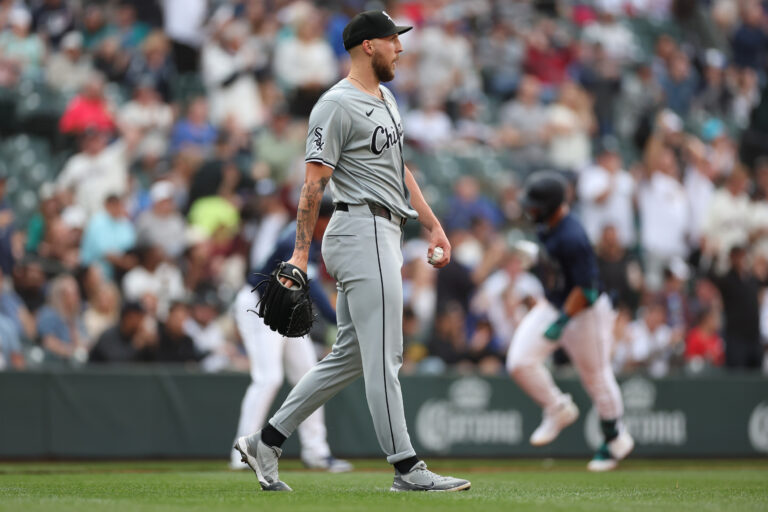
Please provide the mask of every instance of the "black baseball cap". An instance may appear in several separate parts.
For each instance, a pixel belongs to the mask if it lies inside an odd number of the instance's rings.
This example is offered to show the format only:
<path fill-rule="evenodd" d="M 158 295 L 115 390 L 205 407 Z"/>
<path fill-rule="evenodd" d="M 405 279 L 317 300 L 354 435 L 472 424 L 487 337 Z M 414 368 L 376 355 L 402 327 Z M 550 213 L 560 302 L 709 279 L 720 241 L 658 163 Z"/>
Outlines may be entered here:
<path fill-rule="evenodd" d="M 358 14 L 348 23 L 343 32 L 343 40 L 345 49 L 348 50 L 362 43 L 364 40 L 387 37 L 397 34 L 402 34 L 414 28 L 410 26 L 397 26 L 392 19 L 385 11 L 370 10 Z"/>

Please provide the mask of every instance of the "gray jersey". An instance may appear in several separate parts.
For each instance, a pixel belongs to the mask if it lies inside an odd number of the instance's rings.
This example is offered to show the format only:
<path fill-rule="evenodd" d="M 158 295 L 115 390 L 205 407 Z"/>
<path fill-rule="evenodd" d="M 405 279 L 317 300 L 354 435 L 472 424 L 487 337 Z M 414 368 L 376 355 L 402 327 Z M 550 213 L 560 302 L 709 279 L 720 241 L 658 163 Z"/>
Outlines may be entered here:
<path fill-rule="evenodd" d="M 330 183 L 334 201 L 355 204 L 370 202 L 381 204 L 402 217 L 417 218 L 417 212 L 411 207 L 405 181 L 402 148 L 403 127 L 401 118 L 393 95 L 386 87 L 380 86 L 385 100 L 378 99 L 359 90 L 344 78 L 323 95 L 314 107 L 310 115 L 306 151 L 306 161 L 321 163 L 335 169 Z"/>
<path fill-rule="evenodd" d="M 417 217 L 409 203 L 401 154 L 402 124 L 392 94 L 382 86 L 384 101 L 366 94 L 343 79 L 320 98 L 310 116 L 306 161 L 322 163 L 334 169 L 331 181 L 334 200 L 350 204 L 348 208 L 336 211 L 329 222 L 322 241 L 322 255 L 328 272 L 337 281 L 337 336 L 331 353 L 301 378 L 269 423 L 286 437 L 296 430 L 299 424 L 346 385 L 363 375 L 369 408 L 379 444 L 392 464 L 416 456 L 408 433 L 398 375 L 403 359 L 402 227 L 398 219 L 386 219 L 373 213 L 363 203 L 374 202 L 388 208 L 399 217 Z"/>

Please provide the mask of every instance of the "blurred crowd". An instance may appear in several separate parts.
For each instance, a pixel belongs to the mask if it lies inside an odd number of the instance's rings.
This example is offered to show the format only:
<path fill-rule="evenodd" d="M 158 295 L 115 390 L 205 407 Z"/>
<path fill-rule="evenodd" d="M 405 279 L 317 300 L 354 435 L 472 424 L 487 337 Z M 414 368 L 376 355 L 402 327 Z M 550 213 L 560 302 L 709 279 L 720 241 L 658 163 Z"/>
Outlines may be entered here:
<path fill-rule="evenodd" d="M 186 363 L 207 371 L 244 370 L 249 366 L 230 312 L 233 300 L 249 272 L 268 257 L 281 230 L 293 219 L 303 175 L 307 114 L 323 92 L 346 74 L 348 61 L 340 33 L 352 15 L 365 9 L 384 8 L 398 23 L 417 27 L 401 37 L 404 48 L 392 87 L 403 115 L 409 165 L 441 218 L 453 246 L 453 263 L 437 272 L 426 261 L 426 244 L 415 222 L 407 225 L 404 247 L 404 372 L 478 372 L 503 375 L 505 352 L 522 317 L 556 280 L 556 272 L 536 254 L 534 228 L 523 216 L 517 200 L 527 174 L 539 169 L 560 170 L 570 183 L 569 201 L 595 246 L 605 287 L 616 305 L 614 370 L 662 376 L 675 371 L 694 373 L 720 367 L 763 371 L 768 337 L 768 117 L 768 5 L 756 0 L 462 0 L 308 2 L 300 0 L 0 0 L 0 90 L 43 90 L 64 105 L 45 141 L 54 156 L 47 180 L 34 190 L 38 206 L 34 215 L 19 215 L 6 183 L 24 181 L 11 164 L 0 175 L 0 368 L 145 362 Z M 319 325 L 313 335 L 321 354 L 333 339 L 335 326 Z M 567 357 L 557 352 L 552 364 L 568 368 Z M 326 274 L 314 284 L 335 289 Z M 476 173 L 467 158 L 492 171 Z"/>

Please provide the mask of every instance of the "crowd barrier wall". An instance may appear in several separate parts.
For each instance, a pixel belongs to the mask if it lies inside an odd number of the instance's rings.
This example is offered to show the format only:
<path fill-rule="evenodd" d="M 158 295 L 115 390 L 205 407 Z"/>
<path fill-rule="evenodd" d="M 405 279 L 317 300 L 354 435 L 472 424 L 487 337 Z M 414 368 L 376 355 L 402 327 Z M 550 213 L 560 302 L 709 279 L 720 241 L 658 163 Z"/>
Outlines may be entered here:
<path fill-rule="evenodd" d="M 250 381 L 245 374 L 203 374 L 179 368 L 159 367 L 72 370 L 64 369 L 0 373 L 0 459 L 49 458 L 210 458 L 227 457 L 234 437 L 242 397 Z M 411 440 L 420 455 L 467 457 L 588 456 L 600 441 L 598 416 L 577 379 L 559 379 L 562 389 L 572 394 L 581 412 L 578 422 L 564 431 L 556 441 L 545 448 L 533 448 L 526 441 L 541 419 L 541 412 L 510 379 L 467 376 L 402 376 L 401 381 Z M 652 380 L 638 375 L 620 381 L 626 410 L 624 421 L 637 442 L 635 456 L 689 457 L 708 456 L 749 457 L 768 456 L 768 379 L 755 374 Z M 366 402 L 362 380 L 358 380 L 335 396 L 325 407 L 329 441 L 337 457 L 381 457 Z M 286 442 L 286 456 L 298 455 L 297 435 Z M 281 403 L 289 388 L 283 387 L 274 405 Z"/>

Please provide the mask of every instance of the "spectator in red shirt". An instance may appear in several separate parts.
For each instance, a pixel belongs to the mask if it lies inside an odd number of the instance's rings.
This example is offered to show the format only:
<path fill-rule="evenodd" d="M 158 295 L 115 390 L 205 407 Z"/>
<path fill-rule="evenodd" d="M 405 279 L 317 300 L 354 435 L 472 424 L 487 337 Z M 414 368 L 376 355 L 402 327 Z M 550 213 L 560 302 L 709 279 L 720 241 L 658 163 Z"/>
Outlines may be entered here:
<path fill-rule="evenodd" d="M 115 127 L 114 118 L 104 94 L 104 76 L 95 72 L 82 89 L 81 93 L 73 98 L 60 119 L 59 128 L 62 133 L 70 135 L 80 135 L 88 129 L 93 129 L 103 132 L 112 132 Z"/>
<path fill-rule="evenodd" d="M 706 308 L 700 314 L 695 326 L 690 330 L 686 338 L 685 359 L 687 363 L 705 363 L 710 366 L 722 366 L 724 362 L 724 346 L 723 341 L 718 332 L 720 325 L 720 313 L 718 309 L 714 308 Z"/>
<path fill-rule="evenodd" d="M 564 36 L 557 32 L 557 27 L 549 20 L 543 20 L 527 37 L 527 45 L 524 63 L 524 67 L 527 73 L 532 74 L 538 78 L 546 89 L 559 86 L 565 80 L 567 68 L 573 58 L 573 52 L 569 41 L 565 40 Z"/>

